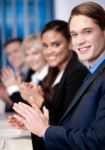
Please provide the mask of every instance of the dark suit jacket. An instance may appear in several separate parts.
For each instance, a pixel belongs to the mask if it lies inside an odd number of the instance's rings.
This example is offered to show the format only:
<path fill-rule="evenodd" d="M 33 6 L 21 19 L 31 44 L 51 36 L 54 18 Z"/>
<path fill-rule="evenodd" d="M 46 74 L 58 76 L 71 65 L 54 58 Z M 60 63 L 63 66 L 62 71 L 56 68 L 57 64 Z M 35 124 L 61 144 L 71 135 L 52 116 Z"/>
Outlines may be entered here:
<path fill-rule="evenodd" d="M 83 84 L 75 96 L 72 102 L 69 106 L 67 110 L 61 119 L 58 125 L 59 126 L 52 126 L 48 128 L 45 134 L 45 140 L 46 150 L 54 150 L 52 149 L 59 150 L 105 150 L 105 60 L 91 77 Z"/>
<path fill-rule="evenodd" d="M 83 82 L 84 79 L 88 72 L 88 70 L 84 65 L 80 63 L 75 52 L 73 52 L 73 56 L 71 60 L 68 63 L 66 67 L 62 77 L 61 80 L 57 86 L 56 88 L 55 86 L 55 91 L 52 100 L 50 102 L 46 100 L 44 103 L 45 106 L 49 109 L 50 115 L 50 123 L 53 124 L 57 124 L 60 120 L 64 113 L 68 107 L 68 106 L 72 101 L 72 100 L 76 93 L 79 88 Z"/>
<path fill-rule="evenodd" d="M 53 97 L 51 101 L 45 100 L 46 101 L 42 104 L 44 105 L 49 109 L 50 113 L 50 123 L 53 124 L 57 124 L 62 116 L 66 110 L 69 104 L 71 103 L 74 96 L 77 91 L 81 85 L 84 79 L 88 72 L 87 68 L 82 64 L 78 61 L 77 55 L 73 52 L 73 56 L 71 60 L 68 62 L 67 67 L 66 67 L 60 82 L 57 86 Z M 36 150 L 44 150 L 43 141 L 41 141 L 41 139 L 37 137 L 37 142 L 36 141 L 36 136 L 33 135 L 33 139 L 32 137 L 33 143 L 33 148 Z M 38 147 L 39 145 L 39 148 L 35 148 Z M 37 143 L 37 147 L 36 144 L 36 142 Z M 38 141 L 39 139 L 39 143 Z"/>

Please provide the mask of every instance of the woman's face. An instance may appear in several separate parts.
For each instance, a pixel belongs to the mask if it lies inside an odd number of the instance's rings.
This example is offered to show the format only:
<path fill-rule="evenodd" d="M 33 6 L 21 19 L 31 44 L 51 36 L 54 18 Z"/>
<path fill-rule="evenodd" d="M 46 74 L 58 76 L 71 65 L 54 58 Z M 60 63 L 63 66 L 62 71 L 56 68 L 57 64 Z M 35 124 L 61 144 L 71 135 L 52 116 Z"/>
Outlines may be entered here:
<path fill-rule="evenodd" d="M 35 71 L 40 71 L 46 63 L 45 59 L 43 55 L 42 50 L 41 50 L 37 48 L 35 48 L 35 46 L 31 48 L 26 50 L 25 53 L 25 59 L 28 66 Z"/>
<path fill-rule="evenodd" d="M 50 30 L 46 32 L 45 32 L 42 37 L 43 49 L 43 53 L 49 65 L 49 66 L 53 67 L 57 67 L 61 70 L 64 69 L 64 68 L 68 61 L 69 57 L 69 52 L 70 54 L 69 48 L 70 50 L 70 44 L 66 39 L 61 33 L 54 31 Z"/>

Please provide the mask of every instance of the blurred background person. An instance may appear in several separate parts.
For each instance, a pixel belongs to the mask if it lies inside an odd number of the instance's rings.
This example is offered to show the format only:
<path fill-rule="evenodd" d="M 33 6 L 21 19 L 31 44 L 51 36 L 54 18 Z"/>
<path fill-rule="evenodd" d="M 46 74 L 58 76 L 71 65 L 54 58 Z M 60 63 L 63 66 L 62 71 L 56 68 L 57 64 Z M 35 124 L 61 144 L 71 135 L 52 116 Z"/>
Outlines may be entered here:
<path fill-rule="evenodd" d="M 33 35 L 27 36 L 22 44 L 22 45 L 21 49 L 22 48 L 25 59 L 25 61 L 28 67 L 32 69 L 34 72 L 34 73 L 31 77 L 31 81 L 36 84 L 37 84 L 45 78 L 48 73 L 48 65 L 43 54 L 42 42 L 41 39 L 40 35 L 36 34 L 38 35 Z"/>
<path fill-rule="evenodd" d="M 4 114 L 8 107 L 8 106 L 12 106 L 12 102 L 9 97 L 5 87 L 1 80 L 1 73 L 0 76 L 0 113 L 2 114 L 3 113 Z"/>
<path fill-rule="evenodd" d="M 17 38 L 13 38 L 15 39 L 11 39 L 7 41 L 6 42 L 4 45 L 6 56 L 7 54 L 7 58 L 11 66 L 11 67 L 9 66 L 3 67 L 2 72 L 2 80 L 4 85 L 2 85 L 1 89 L 2 91 L 2 87 L 4 88 L 3 93 L 0 92 L 2 95 L 2 101 L 3 99 L 6 103 L 6 112 L 11 111 L 12 111 L 12 103 L 11 99 L 14 92 L 19 90 L 18 86 L 16 85 L 18 84 L 22 81 L 28 81 L 26 82 L 30 81 L 30 77 L 33 72 L 33 71 L 29 69 L 25 63 L 24 56 L 22 50 L 21 51 L 22 40 Z M 8 77 L 8 81 L 7 79 Z M 5 84 L 5 88 L 4 86 Z M 7 89 L 7 93 L 6 91 Z"/>
<path fill-rule="evenodd" d="M 15 72 L 19 72 L 20 74 L 20 71 L 24 70 L 25 66 L 26 66 L 24 60 L 23 52 L 21 50 L 22 39 L 16 38 L 12 38 L 14 39 L 9 39 L 9 40 L 5 42 L 4 47 L 5 53 L 10 64 L 13 68 Z"/>
<path fill-rule="evenodd" d="M 28 67 L 29 66 L 34 72 L 31 77 L 31 82 L 36 85 L 41 84 L 41 82 L 45 79 L 48 74 L 49 70 L 49 67 L 47 63 L 43 54 L 42 44 L 40 35 L 31 35 L 27 37 L 26 37 L 24 41 L 23 42 L 21 49 L 22 49 L 25 57 L 25 61 Z M 20 94 L 21 92 L 23 96 L 24 94 L 23 99 L 25 99 L 26 100 L 32 93 L 33 92 L 31 88 L 30 90 L 28 87 L 28 91 L 26 90 L 29 85 L 31 84 L 24 82 L 23 82 L 20 87 Z M 17 96 L 14 100 L 14 102 L 16 102 L 20 101 L 19 96 L 17 99 Z M 35 93 L 34 94 L 35 96 Z"/>

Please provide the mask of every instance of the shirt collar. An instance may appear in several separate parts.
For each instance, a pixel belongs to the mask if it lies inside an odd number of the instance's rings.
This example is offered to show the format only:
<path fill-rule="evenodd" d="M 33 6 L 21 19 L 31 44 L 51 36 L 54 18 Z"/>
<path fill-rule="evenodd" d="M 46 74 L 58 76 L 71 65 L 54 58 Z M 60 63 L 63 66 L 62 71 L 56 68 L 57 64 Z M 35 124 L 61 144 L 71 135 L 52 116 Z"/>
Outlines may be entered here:
<path fill-rule="evenodd" d="M 92 74 L 94 73 L 99 66 L 105 59 L 105 55 L 100 56 L 99 58 L 93 66 L 89 69 Z"/>
<path fill-rule="evenodd" d="M 32 80 L 33 82 L 38 84 L 39 81 L 41 81 L 47 76 L 48 72 L 48 65 L 44 66 L 43 69 L 39 72 L 35 72 L 32 76 Z"/>

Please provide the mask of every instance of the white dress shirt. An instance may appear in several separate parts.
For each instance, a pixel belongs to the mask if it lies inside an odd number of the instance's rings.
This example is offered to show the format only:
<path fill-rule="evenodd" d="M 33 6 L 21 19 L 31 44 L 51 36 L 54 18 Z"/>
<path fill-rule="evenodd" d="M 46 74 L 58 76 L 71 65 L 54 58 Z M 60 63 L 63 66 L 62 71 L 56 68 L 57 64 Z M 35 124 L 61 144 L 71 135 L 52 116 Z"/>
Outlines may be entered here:
<path fill-rule="evenodd" d="M 47 76 L 48 72 L 48 68 L 49 68 L 47 64 L 46 66 L 44 66 L 40 72 L 35 72 L 31 77 L 31 81 L 36 84 L 37 84 L 41 81 Z M 17 85 L 12 85 L 8 87 L 7 91 L 9 96 L 11 96 L 13 93 L 18 92 L 19 92 L 19 86 Z"/>

